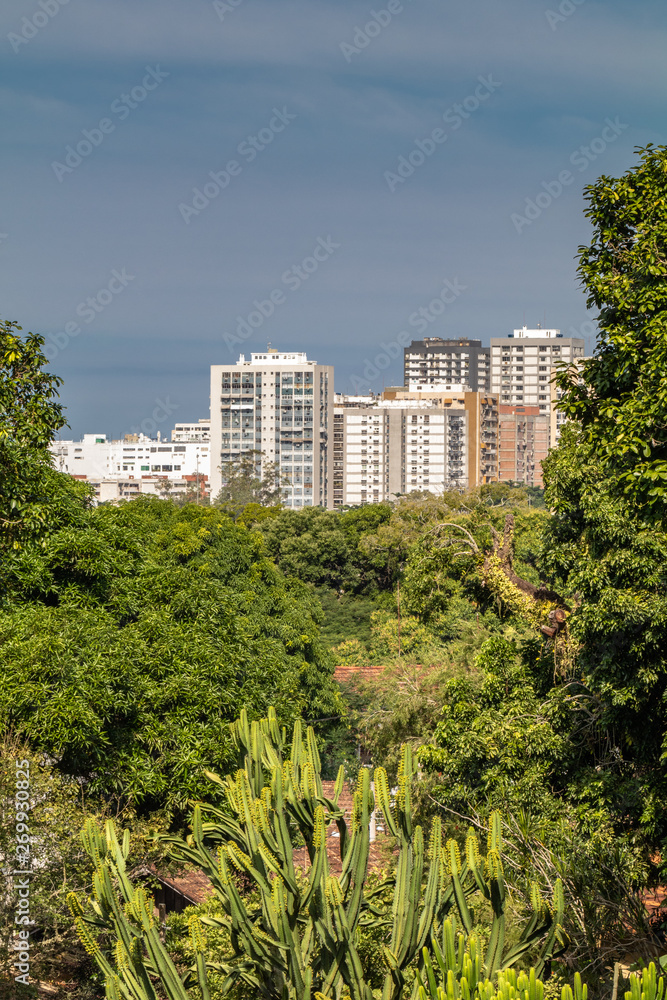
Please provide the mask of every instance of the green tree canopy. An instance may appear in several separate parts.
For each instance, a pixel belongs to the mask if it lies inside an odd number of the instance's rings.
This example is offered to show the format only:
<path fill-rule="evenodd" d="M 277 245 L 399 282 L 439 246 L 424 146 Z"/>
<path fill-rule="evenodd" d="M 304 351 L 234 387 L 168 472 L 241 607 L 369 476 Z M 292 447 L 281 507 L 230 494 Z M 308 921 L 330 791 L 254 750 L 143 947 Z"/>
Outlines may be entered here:
<path fill-rule="evenodd" d="M 599 309 L 599 332 L 596 353 L 579 368 L 560 372 L 557 381 L 564 394 L 559 407 L 583 427 L 583 442 L 591 448 L 609 477 L 609 484 L 638 502 L 658 506 L 662 517 L 667 489 L 667 146 L 639 149 L 639 163 L 620 178 L 602 177 L 586 189 L 587 215 L 594 223 L 592 244 L 580 248 L 578 271 L 586 291 L 588 307 Z"/>
<path fill-rule="evenodd" d="M 201 795 L 204 767 L 226 771 L 232 762 L 227 725 L 244 705 L 251 717 L 259 717 L 274 703 L 285 724 L 302 715 L 313 720 L 338 718 L 342 711 L 328 659 L 318 640 L 319 607 L 301 583 L 286 586 L 278 570 L 264 556 L 261 536 L 234 522 L 219 510 L 193 505 L 177 508 L 169 501 L 144 497 L 116 506 L 101 506 L 88 513 L 85 525 L 53 532 L 46 543 L 26 549 L 15 560 L 10 604 L 0 615 L 0 670 L 5 680 L 0 695 L 0 727 L 13 729 L 51 757 L 64 772 L 82 779 L 91 792 L 139 803 L 145 810 L 165 807 L 171 813 L 184 809 L 187 799 Z M 317 728 L 325 736 L 326 723 Z"/>
<path fill-rule="evenodd" d="M 42 351 L 43 338 L 30 333 L 24 337 L 20 335 L 21 327 L 13 321 L 0 321 L 0 553 L 4 553 L 3 564 L 9 551 L 18 550 L 28 540 L 64 522 L 76 522 L 85 506 L 88 488 L 54 471 L 48 447 L 57 432 L 66 423 L 61 404 L 57 403 L 58 389 L 62 380 L 43 370 L 47 360 Z M 0 568 L 0 589 L 4 573 Z"/>

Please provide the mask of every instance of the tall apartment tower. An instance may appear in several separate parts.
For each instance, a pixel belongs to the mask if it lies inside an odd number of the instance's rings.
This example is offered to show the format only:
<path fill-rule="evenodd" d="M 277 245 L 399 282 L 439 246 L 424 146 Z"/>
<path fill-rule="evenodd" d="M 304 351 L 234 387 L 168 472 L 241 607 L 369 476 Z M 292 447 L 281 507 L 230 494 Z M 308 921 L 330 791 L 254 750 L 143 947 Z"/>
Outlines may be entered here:
<path fill-rule="evenodd" d="M 282 492 L 285 507 L 296 509 L 308 506 L 333 507 L 333 452 L 328 439 L 333 428 L 334 368 L 308 360 L 306 353 L 288 353 L 270 349 L 263 353 L 252 353 L 248 362 L 242 354 L 235 366 L 211 365 L 211 498 L 215 499 L 222 486 L 222 466 L 249 451 L 260 453 L 258 472 L 269 463 L 277 463 L 286 482 Z"/>
<path fill-rule="evenodd" d="M 406 388 L 439 384 L 453 390 L 460 385 L 464 385 L 473 391 L 490 391 L 490 349 L 481 346 L 481 341 L 464 338 L 446 339 L 432 337 L 414 341 L 404 349 L 404 384 Z"/>
<path fill-rule="evenodd" d="M 584 357 L 584 339 L 563 337 L 559 330 L 538 328 L 531 330 L 524 327 L 505 338 L 491 338 L 491 391 L 498 396 L 501 405 L 538 406 L 538 414 L 549 415 L 549 445 L 555 445 L 565 417 L 556 410 L 557 392 L 551 381 L 557 362 L 573 363 Z"/>

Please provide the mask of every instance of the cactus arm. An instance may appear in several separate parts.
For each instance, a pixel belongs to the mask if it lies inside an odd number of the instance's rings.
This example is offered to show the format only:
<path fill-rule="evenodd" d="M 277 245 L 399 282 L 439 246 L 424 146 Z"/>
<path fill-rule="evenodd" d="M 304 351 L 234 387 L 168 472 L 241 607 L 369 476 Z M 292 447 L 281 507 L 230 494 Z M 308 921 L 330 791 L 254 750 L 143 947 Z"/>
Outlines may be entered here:
<path fill-rule="evenodd" d="M 441 836 L 441 823 L 439 817 L 434 817 L 429 844 L 428 854 L 429 862 L 429 869 L 417 934 L 416 949 L 418 955 L 422 951 L 432 932 L 438 896 L 440 877 L 440 858 L 442 850 Z"/>
<path fill-rule="evenodd" d="M 472 919 L 465 896 L 462 879 L 462 867 L 459 849 L 455 841 L 450 839 L 445 847 L 445 851 L 454 899 L 466 933 L 471 933 L 473 924 Z"/>
<path fill-rule="evenodd" d="M 483 869 L 480 855 L 478 839 L 474 830 L 470 829 L 466 839 L 466 859 L 468 868 L 474 879 L 478 889 L 481 892 L 488 898 L 489 895 L 487 886 L 483 876 Z"/>
<path fill-rule="evenodd" d="M 377 767 L 374 773 L 374 784 L 380 807 L 381 808 L 388 828 L 393 837 L 398 838 L 399 832 L 391 806 L 388 782 L 386 770 L 381 767 Z"/>
<path fill-rule="evenodd" d="M 337 807 L 338 806 L 338 802 L 344 786 L 345 774 L 345 770 L 343 765 L 341 765 L 338 771 L 334 787 L 332 803 Z"/>
<path fill-rule="evenodd" d="M 323 794 L 321 779 L 321 763 L 313 727 L 309 726 L 307 730 L 306 739 L 306 750 L 308 762 L 312 766 L 317 797 L 322 798 Z"/>
<path fill-rule="evenodd" d="M 417 825 L 413 839 L 412 862 L 412 870 L 410 876 L 408 903 L 408 911 L 404 935 L 397 956 L 400 962 L 401 968 L 405 968 L 419 951 L 418 946 L 419 914 L 424 858 L 424 851 L 423 832 L 421 827 Z"/>
<path fill-rule="evenodd" d="M 411 784 L 415 771 L 415 767 L 411 747 L 407 744 L 403 746 L 398 769 L 398 791 L 396 799 L 396 822 L 405 838 L 412 838 L 412 831 Z"/>
<path fill-rule="evenodd" d="M 304 909 L 308 908 L 315 893 L 319 891 L 328 874 L 328 860 L 326 846 L 326 827 L 324 817 L 324 808 L 319 804 L 316 809 L 316 819 L 314 837 L 314 860 L 308 875 L 308 887 L 304 895 L 302 902 Z"/>
<path fill-rule="evenodd" d="M 344 866 L 340 881 L 345 887 L 345 892 L 349 893 L 346 908 L 346 919 L 351 927 L 356 926 L 360 915 L 364 889 L 367 874 L 370 843 L 369 824 L 374 802 L 370 786 L 370 775 L 365 767 L 360 773 L 355 799 L 353 818 L 354 829 L 353 838 L 353 848 L 349 854 L 350 864 Z"/>
<path fill-rule="evenodd" d="M 490 938 L 484 962 L 487 976 L 492 979 L 500 967 L 504 941 L 504 914 L 498 916 L 494 916 Z"/>

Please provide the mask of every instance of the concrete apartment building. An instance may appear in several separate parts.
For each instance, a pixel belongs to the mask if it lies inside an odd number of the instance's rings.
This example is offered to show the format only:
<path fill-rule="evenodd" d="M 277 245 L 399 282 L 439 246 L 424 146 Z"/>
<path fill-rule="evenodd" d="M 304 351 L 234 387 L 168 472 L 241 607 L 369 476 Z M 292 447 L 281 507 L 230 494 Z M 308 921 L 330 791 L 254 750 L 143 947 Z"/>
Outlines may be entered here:
<path fill-rule="evenodd" d="M 211 408 L 210 431 L 211 465 L 211 497 L 215 498 L 222 486 L 222 469 L 225 463 L 251 451 L 259 452 L 257 466 L 259 472 L 269 463 L 276 463 L 287 483 L 283 489 L 283 505 L 295 509 L 310 506 L 333 507 L 332 481 L 333 453 L 329 439 L 334 423 L 333 417 L 334 401 L 333 367 L 310 361 L 305 353 L 268 350 L 261 353 L 252 353 L 248 362 L 243 354 L 235 365 L 211 365 Z"/>
<path fill-rule="evenodd" d="M 197 423 L 186 423 L 182 422 L 176 423 L 171 435 L 171 441 L 176 443 L 193 442 L 210 443 L 210 418 L 200 418 Z"/>
<path fill-rule="evenodd" d="M 543 483 L 541 462 L 546 456 L 549 450 L 550 428 L 550 414 L 540 411 L 538 406 L 525 406 L 500 404 L 498 424 L 499 476 L 501 481 L 511 481 L 523 483 L 527 485 L 542 487 Z"/>
<path fill-rule="evenodd" d="M 428 491 L 437 495 L 449 489 L 460 489 L 497 479 L 497 408 L 495 399 L 486 394 L 467 392 L 454 394 L 422 388 L 413 393 L 401 388 L 386 389 L 380 399 L 369 397 L 337 397 L 334 413 L 333 474 L 333 507 L 382 502 L 416 490 Z"/>
<path fill-rule="evenodd" d="M 194 497 L 198 496 L 202 499 L 208 498 L 208 477 L 204 474 L 186 476 L 178 478 L 168 478 L 162 475 L 142 476 L 140 480 L 115 479 L 87 480 L 93 488 L 96 503 L 111 502 L 132 499 L 140 495 L 157 495 L 162 497 L 182 495 L 188 493 Z M 76 475 L 74 478 L 83 478 Z"/>
<path fill-rule="evenodd" d="M 474 392 L 490 391 L 490 349 L 482 347 L 481 341 L 464 338 L 443 339 L 437 336 L 414 341 L 404 349 L 404 386 L 410 390 L 425 385 L 440 385 L 444 390 L 456 391 L 455 387 L 462 384 L 468 386 Z"/>
<path fill-rule="evenodd" d="M 453 386 L 451 392 L 445 387 L 436 385 L 430 386 L 419 385 L 416 389 L 390 388 L 384 390 L 383 399 L 390 399 L 428 401 L 434 406 L 446 409 L 455 406 L 463 407 L 466 412 L 468 446 L 467 451 L 466 486 L 474 486 L 493 481 L 498 478 L 497 433 L 498 417 L 497 398 L 486 392 L 470 392 L 465 385 Z"/>
<path fill-rule="evenodd" d="M 498 397 L 501 405 L 538 406 L 538 413 L 549 415 L 549 445 L 555 445 L 565 417 L 554 408 L 558 390 L 550 383 L 555 367 L 559 362 L 574 363 L 583 358 L 585 343 L 583 339 L 562 336 L 559 330 L 538 328 L 533 330 L 524 327 L 505 338 L 491 338 L 491 392 Z"/>

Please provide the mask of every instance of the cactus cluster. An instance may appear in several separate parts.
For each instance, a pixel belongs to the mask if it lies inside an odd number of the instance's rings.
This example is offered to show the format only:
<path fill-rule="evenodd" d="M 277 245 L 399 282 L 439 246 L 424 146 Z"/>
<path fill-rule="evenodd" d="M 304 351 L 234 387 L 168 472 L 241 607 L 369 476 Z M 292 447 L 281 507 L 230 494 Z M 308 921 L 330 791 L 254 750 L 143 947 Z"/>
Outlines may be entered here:
<path fill-rule="evenodd" d="M 109 999 L 153 1000 L 155 977 L 169 1000 L 185 1000 L 189 986 L 198 986 L 203 1000 L 208 1000 L 207 974 L 216 972 L 223 994 L 241 981 L 257 996 L 285 1000 L 338 1000 L 346 989 L 353 1000 L 373 1000 L 357 949 L 359 927 L 381 927 L 385 931 L 383 1000 L 400 1000 L 408 988 L 416 999 L 420 986 L 413 976 L 415 968 L 428 971 L 428 949 L 439 955 L 451 953 L 449 916 L 457 914 L 467 934 L 473 928 L 469 898 L 480 893 L 492 905 L 493 921 L 486 956 L 476 953 L 473 964 L 480 983 L 517 962 L 530 949 L 537 954 L 537 969 L 565 948 L 562 887 L 557 886 L 553 906 L 546 905 L 536 888 L 532 896 L 533 912 L 516 947 L 504 949 L 506 893 L 501 858 L 500 816 L 492 815 L 484 857 L 474 831 L 467 836 L 464 860 L 455 841 L 443 842 L 439 817 L 435 817 L 427 847 L 421 827 L 413 824 L 410 792 L 416 769 L 410 748 L 403 747 L 396 791 L 393 800 L 384 768 L 375 769 L 373 796 L 369 770 L 360 770 L 349 827 L 338 804 L 345 777 L 341 767 L 331 799 L 324 796 L 315 733 L 296 722 L 290 743 L 271 709 L 267 719 L 250 724 L 244 711 L 230 729 L 241 765 L 235 775 L 224 778 L 208 774 L 224 790 L 225 807 L 196 804 L 188 840 L 168 838 L 174 858 L 195 865 L 207 875 L 220 904 L 217 915 L 193 920 L 190 929 L 197 964 L 182 983 L 156 930 L 146 893 L 133 888 L 126 876 L 127 836 L 121 848 L 110 823 L 104 836 L 89 824 L 83 841 L 96 867 L 91 913 L 73 900 L 73 912 L 84 941 L 105 974 Z M 385 827 L 396 843 L 395 872 L 372 890 L 366 887 L 370 844 L 369 821 L 376 806 L 383 812 Z M 206 961 L 202 923 L 227 929 L 233 950 L 226 962 Z M 341 874 L 330 873 L 326 831 L 333 822 L 337 827 Z M 294 858 L 296 842 L 304 843 L 309 861 L 305 877 L 298 876 Z M 114 953 L 101 951 L 94 929 L 104 928 L 117 945 Z M 255 888 L 255 893 L 240 892 L 238 874 Z M 394 890 L 391 909 L 381 903 L 386 890 Z"/>
<path fill-rule="evenodd" d="M 94 864 L 93 891 L 86 909 L 73 892 L 68 895 L 68 902 L 80 939 L 105 976 L 106 997 L 110 1000 L 159 1000 L 165 991 L 170 1000 L 191 1000 L 191 996 L 182 981 L 175 966 L 160 939 L 152 900 L 141 886 L 135 887 L 127 876 L 126 863 L 130 846 L 129 831 L 125 832 L 121 844 L 117 838 L 114 825 L 109 819 L 102 833 L 92 820 L 87 820 L 82 835 L 84 847 Z M 198 961 L 199 983 L 202 1000 L 210 1000 L 205 965 Z M 112 950 L 107 947 L 109 937 L 114 942 Z M 157 981 L 162 985 L 159 990 L 153 985 Z"/>
<path fill-rule="evenodd" d="M 418 985 L 417 1000 L 544 1000 L 544 987 L 534 966 L 527 972 L 509 968 L 498 969 L 495 975 L 489 975 L 483 956 L 480 940 L 475 933 L 465 934 L 457 930 L 455 918 L 447 918 L 443 924 L 442 939 L 440 943 L 434 939 L 432 943 L 433 959 L 427 948 L 423 949 L 423 966 L 417 977 Z M 582 985 L 580 975 L 575 974 L 574 991 L 568 986 L 563 987 L 561 1000 L 587 1000 L 587 987 Z"/>

